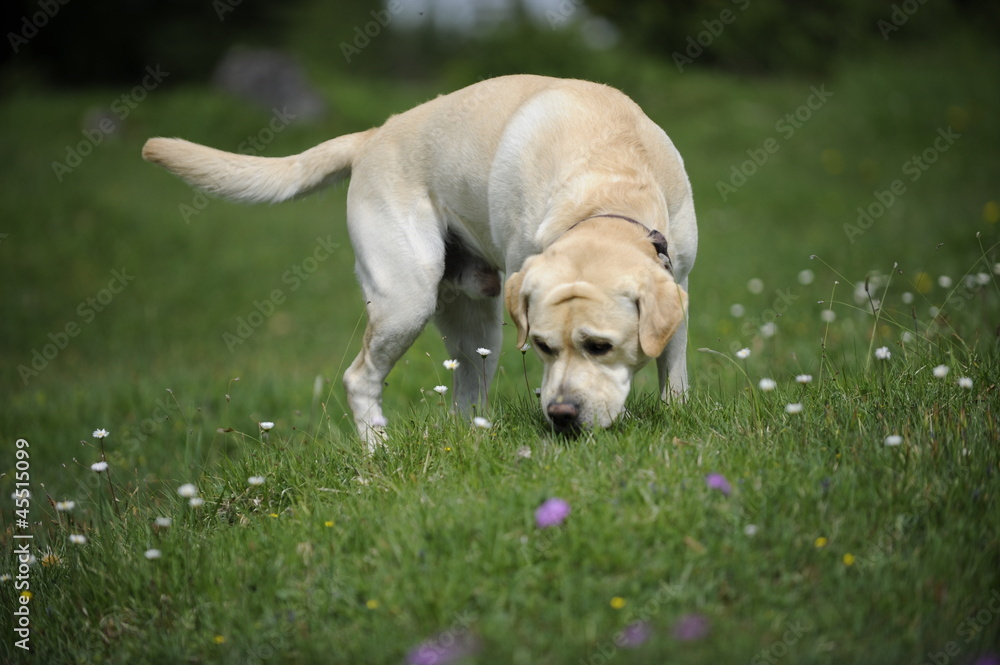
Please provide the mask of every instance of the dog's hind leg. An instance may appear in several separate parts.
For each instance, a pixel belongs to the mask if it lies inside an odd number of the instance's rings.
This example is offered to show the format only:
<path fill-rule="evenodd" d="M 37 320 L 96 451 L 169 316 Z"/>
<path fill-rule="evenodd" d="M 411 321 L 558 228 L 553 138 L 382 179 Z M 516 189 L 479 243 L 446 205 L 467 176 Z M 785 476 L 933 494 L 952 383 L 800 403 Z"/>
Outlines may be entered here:
<path fill-rule="evenodd" d="M 678 400 L 684 403 L 686 399 L 689 386 L 687 368 L 687 347 L 688 341 L 687 322 L 685 318 L 668 342 L 664 350 L 656 360 L 661 398 L 664 401 Z M 684 279 L 681 286 L 687 291 L 687 279 Z"/>
<path fill-rule="evenodd" d="M 366 443 L 370 452 L 384 440 L 386 420 L 382 408 L 382 397 L 385 381 L 391 369 L 416 339 L 426 323 L 427 318 L 415 318 L 408 321 L 397 319 L 390 321 L 384 313 L 400 308 L 401 303 L 393 303 L 369 301 L 367 305 L 368 319 L 362 350 L 344 374 L 344 384 L 349 404 L 360 436 Z"/>
<path fill-rule="evenodd" d="M 388 373 L 416 339 L 434 313 L 439 283 L 444 271 L 444 240 L 434 233 L 429 207 L 418 204 L 401 212 L 376 197 L 354 200 L 348 195 L 349 228 L 356 255 L 356 270 L 366 299 L 367 323 L 362 350 L 344 374 L 344 383 L 348 400 L 360 435 L 371 451 L 383 440 L 386 422 L 382 409 L 382 393 Z"/>
<path fill-rule="evenodd" d="M 459 365 L 455 372 L 453 403 L 459 412 L 466 415 L 484 415 L 488 402 L 488 390 L 497 367 L 502 341 L 502 303 L 500 297 L 473 298 L 456 290 L 450 282 L 443 282 L 440 292 L 438 310 L 434 321 L 442 334 L 450 357 L 459 361 Z M 489 354 L 481 355 L 480 349 L 490 350 Z"/>

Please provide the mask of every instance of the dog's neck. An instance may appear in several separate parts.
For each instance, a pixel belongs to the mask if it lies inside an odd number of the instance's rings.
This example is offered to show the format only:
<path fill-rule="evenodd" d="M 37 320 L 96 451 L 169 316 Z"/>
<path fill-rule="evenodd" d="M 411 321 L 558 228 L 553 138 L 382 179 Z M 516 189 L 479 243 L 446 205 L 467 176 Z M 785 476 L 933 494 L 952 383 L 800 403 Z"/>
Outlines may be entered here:
<path fill-rule="evenodd" d="M 622 220 L 635 225 L 644 231 L 647 239 L 651 242 L 656 253 L 657 257 L 664 267 L 669 273 L 673 274 L 673 270 L 668 249 L 668 242 L 661 232 L 651 228 L 631 217 L 625 215 L 613 213 L 606 213 L 589 216 L 575 223 L 567 229 L 567 233 L 571 231 L 581 224 L 592 220 L 611 219 Z"/>

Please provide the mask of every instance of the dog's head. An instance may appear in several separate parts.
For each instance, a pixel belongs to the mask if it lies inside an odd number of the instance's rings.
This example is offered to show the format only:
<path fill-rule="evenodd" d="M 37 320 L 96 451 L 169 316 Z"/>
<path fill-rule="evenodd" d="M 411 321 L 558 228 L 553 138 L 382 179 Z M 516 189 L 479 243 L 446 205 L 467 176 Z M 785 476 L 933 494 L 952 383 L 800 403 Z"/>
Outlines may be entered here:
<path fill-rule="evenodd" d="M 529 342 L 544 364 L 541 404 L 546 417 L 557 431 L 571 431 L 590 426 L 608 427 L 622 411 L 635 372 L 653 358 L 658 357 L 684 319 L 688 298 L 664 263 L 663 238 L 658 233 L 652 236 L 639 225 L 613 221 L 579 226 L 560 238 L 542 253 L 527 259 L 520 271 L 508 276 L 505 292 L 506 306 L 517 328 L 519 348 Z"/>

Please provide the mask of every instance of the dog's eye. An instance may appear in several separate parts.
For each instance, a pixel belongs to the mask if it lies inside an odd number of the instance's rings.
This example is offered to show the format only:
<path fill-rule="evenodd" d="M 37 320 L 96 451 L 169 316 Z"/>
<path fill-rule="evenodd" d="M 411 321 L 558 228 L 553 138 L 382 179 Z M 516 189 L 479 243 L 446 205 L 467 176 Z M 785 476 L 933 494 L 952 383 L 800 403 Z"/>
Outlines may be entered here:
<path fill-rule="evenodd" d="M 596 356 L 600 356 L 605 355 L 611 351 L 613 347 L 611 343 L 605 341 L 593 340 L 588 340 L 583 345 L 584 349 L 589 355 Z"/>
<path fill-rule="evenodd" d="M 534 340 L 535 347 L 544 355 L 555 355 L 552 349 L 546 343 L 536 337 Z"/>

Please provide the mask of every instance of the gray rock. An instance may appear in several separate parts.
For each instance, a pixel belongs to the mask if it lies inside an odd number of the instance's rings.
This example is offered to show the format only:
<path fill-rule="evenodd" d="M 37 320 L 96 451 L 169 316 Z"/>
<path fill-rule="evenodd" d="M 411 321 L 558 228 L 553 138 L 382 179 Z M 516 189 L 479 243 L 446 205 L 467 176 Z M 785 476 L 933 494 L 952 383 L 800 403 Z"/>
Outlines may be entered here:
<path fill-rule="evenodd" d="M 328 111 L 327 103 L 317 90 L 308 80 L 304 70 L 293 57 L 286 53 L 271 49 L 247 49 L 235 48 L 225 55 L 218 65 L 213 75 L 213 84 L 220 89 L 267 109 L 285 109 L 299 120 L 315 120 L 323 117 Z"/>

